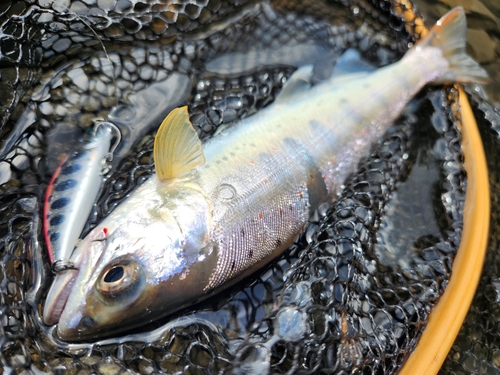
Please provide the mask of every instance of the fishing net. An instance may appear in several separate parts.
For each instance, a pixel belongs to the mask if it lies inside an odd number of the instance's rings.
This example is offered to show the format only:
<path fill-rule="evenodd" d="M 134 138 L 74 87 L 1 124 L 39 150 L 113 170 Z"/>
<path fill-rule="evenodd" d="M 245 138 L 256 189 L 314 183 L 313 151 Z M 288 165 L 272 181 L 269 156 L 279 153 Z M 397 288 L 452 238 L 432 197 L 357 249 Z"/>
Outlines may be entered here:
<path fill-rule="evenodd" d="M 499 149 L 500 112 L 498 108 L 487 103 L 483 97 L 471 89 L 469 93 L 475 117 L 477 119 L 487 157 L 491 194 L 491 216 L 489 241 L 483 270 L 475 296 L 467 316 L 454 344 L 441 370 L 442 374 L 497 374 L 500 367 L 500 337 L 498 328 L 500 321 L 500 295 L 498 251 L 498 231 L 500 220 L 498 215 L 499 205 L 498 197 L 499 191 L 499 178 L 498 171 Z"/>
<path fill-rule="evenodd" d="M 41 308 L 52 277 L 41 234 L 41 204 L 44 192 L 61 154 L 75 146 L 97 117 L 110 117 L 123 129 L 124 141 L 85 228 L 84 235 L 154 171 L 151 156 L 155 130 L 160 120 L 176 105 L 188 103 L 191 119 L 203 141 L 211 137 L 225 124 L 234 123 L 273 102 L 282 85 L 298 66 L 314 62 L 318 81 L 326 77 L 337 58 L 348 48 L 356 48 L 366 60 L 378 67 L 398 60 L 417 38 L 419 19 L 408 19 L 407 5 L 382 1 L 277 1 L 263 2 L 230 0 L 156 1 L 109 0 L 9 1 L 0 3 L 0 211 L 0 365 L 5 373 L 162 373 L 197 374 L 234 373 L 395 373 L 416 345 L 432 308 L 446 287 L 460 239 L 466 178 L 462 168 L 455 89 L 424 89 L 350 178 L 333 206 L 320 206 L 306 230 L 284 254 L 266 268 L 215 297 L 120 338 L 78 344 L 62 342 L 40 319 Z M 451 373 L 496 369 L 500 356 L 494 306 L 498 306 L 495 252 L 490 250 L 491 261 L 483 276 L 482 285 L 463 329 L 442 370 Z M 497 148 L 494 123 L 500 126 L 497 113 L 476 95 L 476 114 L 487 137 L 491 165 L 495 164 Z"/>

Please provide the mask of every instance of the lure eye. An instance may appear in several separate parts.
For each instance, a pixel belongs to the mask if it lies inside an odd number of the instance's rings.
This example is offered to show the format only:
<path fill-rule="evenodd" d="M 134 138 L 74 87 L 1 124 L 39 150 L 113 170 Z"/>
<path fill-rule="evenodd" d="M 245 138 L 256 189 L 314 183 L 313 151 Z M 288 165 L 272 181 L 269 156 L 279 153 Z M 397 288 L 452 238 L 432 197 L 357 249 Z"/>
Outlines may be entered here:
<path fill-rule="evenodd" d="M 140 273 L 138 265 L 136 263 L 130 262 L 131 263 L 117 264 L 113 265 L 104 270 L 98 282 L 97 288 L 105 297 L 114 298 L 127 295 L 136 290 L 140 280 Z"/>

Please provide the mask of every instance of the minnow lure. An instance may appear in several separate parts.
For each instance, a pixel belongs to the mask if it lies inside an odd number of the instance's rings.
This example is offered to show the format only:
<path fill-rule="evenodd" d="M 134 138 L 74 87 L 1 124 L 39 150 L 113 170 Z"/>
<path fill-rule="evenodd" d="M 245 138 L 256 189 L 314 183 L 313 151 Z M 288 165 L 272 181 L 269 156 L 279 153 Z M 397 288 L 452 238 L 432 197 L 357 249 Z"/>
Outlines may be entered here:
<path fill-rule="evenodd" d="M 46 191 L 43 216 L 45 240 L 53 271 L 57 273 L 75 266 L 69 260 L 94 204 L 103 182 L 103 177 L 107 172 L 114 151 L 118 145 L 121 137 L 120 132 L 114 124 L 105 121 L 97 120 L 91 139 L 83 144 L 78 150 L 67 156 L 56 170 L 50 181 Z M 116 140 L 113 145 L 111 143 L 114 137 Z"/>
<path fill-rule="evenodd" d="M 48 324 L 58 323 L 57 333 L 61 339 L 73 341 L 111 335 L 143 325 L 210 296 L 242 279 L 283 252 L 306 225 L 311 211 L 321 202 L 333 200 L 345 179 L 399 115 L 410 100 L 424 85 L 452 82 L 486 82 L 488 76 L 465 52 L 466 23 L 463 8 L 456 8 L 442 18 L 427 37 L 423 39 L 398 62 L 375 71 L 355 71 L 354 67 L 361 65 L 357 54 L 349 50 L 338 62 L 331 77 L 316 85 L 311 85 L 312 66 L 303 66 L 292 75 L 273 104 L 219 134 L 202 145 L 190 123 L 186 107 L 173 110 L 162 123 L 155 139 L 154 155 L 156 172 L 87 236 L 73 253 L 71 260 L 78 268 L 56 276 L 44 306 L 43 319 Z"/>

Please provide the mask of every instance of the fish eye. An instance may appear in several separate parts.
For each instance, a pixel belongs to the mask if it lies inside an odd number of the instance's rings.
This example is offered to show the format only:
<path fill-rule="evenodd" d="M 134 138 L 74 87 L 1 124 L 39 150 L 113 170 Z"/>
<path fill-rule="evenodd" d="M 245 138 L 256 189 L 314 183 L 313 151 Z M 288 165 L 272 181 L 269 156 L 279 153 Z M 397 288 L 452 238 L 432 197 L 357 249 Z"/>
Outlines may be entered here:
<path fill-rule="evenodd" d="M 140 273 L 138 265 L 133 262 L 126 262 L 128 263 L 115 264 L 106 268 L 101 275 L 98 281 L 97 289 L 107 298 L 114 298 L 128 295 L 135 290 L 140 281 Z"/>
<path fill-rule="evenodd" d="M 110 283 L 116 282 L 122 279 L 125 273 L 123 266 L 117 266 L 112 268 L 105 274 L 104 278 L 104 282 L 109 284 Z"/>

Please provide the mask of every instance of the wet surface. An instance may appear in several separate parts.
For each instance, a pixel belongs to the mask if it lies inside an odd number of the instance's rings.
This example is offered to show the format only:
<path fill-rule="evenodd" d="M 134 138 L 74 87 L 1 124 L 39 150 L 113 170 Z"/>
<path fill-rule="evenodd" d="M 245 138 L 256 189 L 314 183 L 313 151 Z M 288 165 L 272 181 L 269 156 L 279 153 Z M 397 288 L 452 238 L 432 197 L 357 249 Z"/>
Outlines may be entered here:
<path fill-rule="evenodd" d="M 204 141 L 226 124 L 250 115 L 273 101 L 288 76 L 300 65 L 314 62 L 318 80 L 327 75 L 330 67 L 345 49 L 354 47 L 377 67 L 400 59 L 412 38 L 388 4 L 275 1 L 262 7 L 253 2 L 212 0 L 165 5 L 155 1 L 68 1 L 40 2 L 38 7 L 16 1 L 0 4 L 4 34 L 18 36 L 2 46 L 1 112 L 0 207 L 0 246 L 1 310 L 0 359 L 3 370 L 81 373 L 163 372 L 168 373 L 244 373 L 283 372 L 394 373 L 416 344 L 431 309 L 446 286 L 461 233 L 465 175 L 461 169 L 460 138 L 449 104 L 454 91 L 426 88 L 373 153 L 346 182 L 344 191 L 332 207 L 321 206 L 305 232 L 281 258 L 250 278 L 207 301 L 126 336 L 93 343 L 69 344 L 61 341 L 41 322 L 39 312 L 51 278 L 41 234 L 40 205 L 46 184 L 58 162 L 58 156 L 78 141 L 96 116 L 112 116 L 124 129 L 126 144 L 116 159 L 85 229 L 85 234 L 154 171 L 151 156 L 155 124 L 172 108 L 187 101 L 193 123 Z M 497 315 L 491 312 L 498 303 L 496 253 L 489 251 L 490 265 L 482 279 L 485 292 L 478 294 L 467 323 L 442 370 L 448 373 L 494 371 L 498 365 Z M 486 138 L 491 167 L 495 165 L 498 114 L 476 95 L 476 114 Z M 101 45 L 89 24 L 103 41 Z M 29 95 L 22 96 L 36 82 Z"/>
<path fill-rule="evenodd" d="M 462 5 L 466 10 L 468 25 L 468 51 L 489 72 L 492 82 L 485 86 L 485 94 L 470 87 L 468 93 L 473 93 L 471 101 L 485 147 L 490 179 L 491 197 L 491 218 L 489 243 L 483 271 L 474 300 L 460 332 L 440 372 L 442 374 L 468 374 L 472 373 L 497 374 L 500 367 L 500 337 L 497 329 L 500 319 L 496 289 L 499 272 L 498 265 L 498 238 L 499 234 L 498 205 L 498 163 L 500 111 L 500 7 L 498 2 L 493 0 L 465 0 L 460 2 L 447 0 L 436 2 L 417 0 L 416 5 L 430 24 L 451 6 Z"/>

